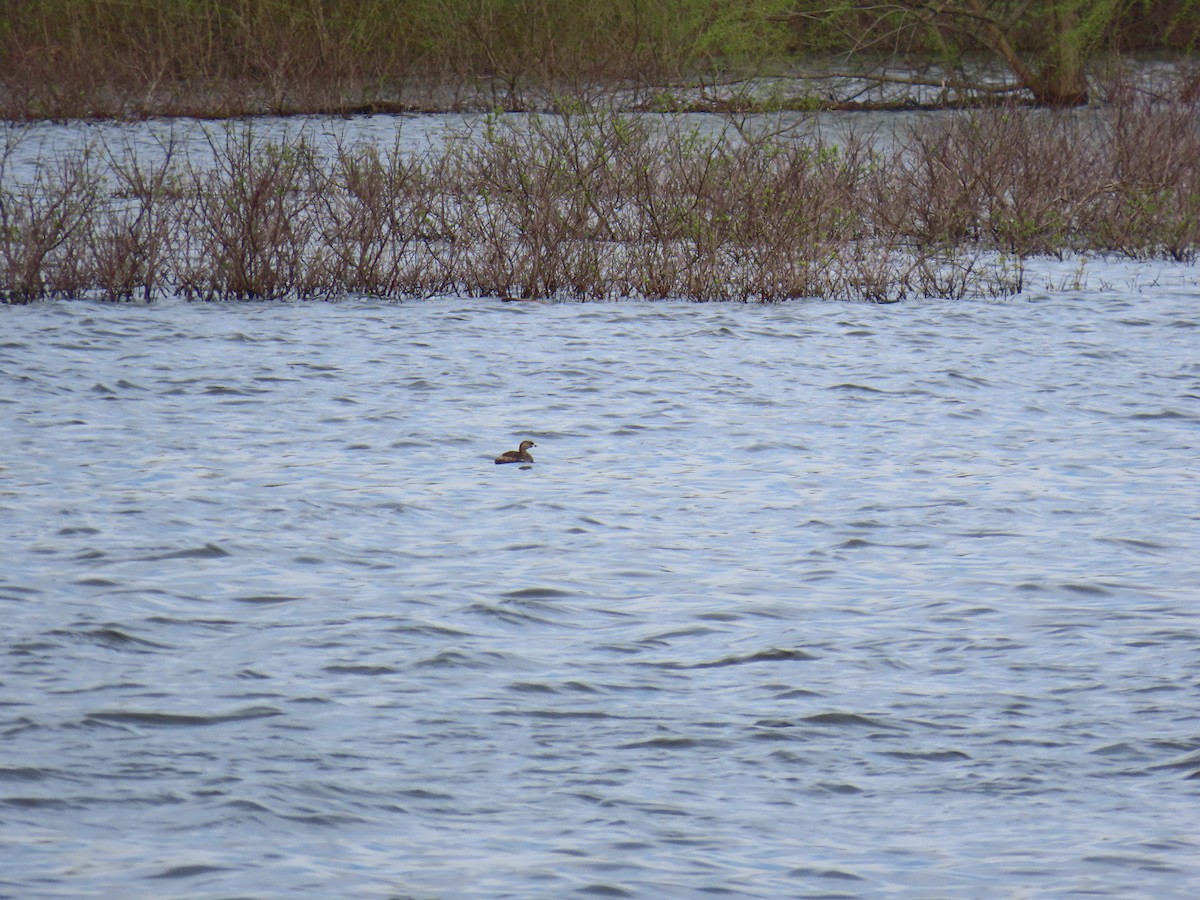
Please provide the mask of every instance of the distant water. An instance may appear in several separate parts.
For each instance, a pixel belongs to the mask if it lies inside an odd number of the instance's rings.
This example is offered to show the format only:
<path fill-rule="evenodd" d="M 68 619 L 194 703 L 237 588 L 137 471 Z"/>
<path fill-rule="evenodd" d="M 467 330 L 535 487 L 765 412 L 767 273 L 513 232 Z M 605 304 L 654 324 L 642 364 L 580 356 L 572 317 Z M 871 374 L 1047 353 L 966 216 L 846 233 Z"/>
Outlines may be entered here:
<path fill-rule="evenodd" d="M 0 309 L 0 614 L 0 895 L 16 897 L 793 897 L 1195 896 L 1200 886 L 1200 299 L 1193 270 L 1142 289 L 1118 281 L 1081 291 L 1033 292 L 1011 302 L 866 305 L 507 304 L 458 298 L 411 304 L 109 306 L 68 302 Z M 525 437 L 537 441 L 532 469 L 491 463 Z"/>

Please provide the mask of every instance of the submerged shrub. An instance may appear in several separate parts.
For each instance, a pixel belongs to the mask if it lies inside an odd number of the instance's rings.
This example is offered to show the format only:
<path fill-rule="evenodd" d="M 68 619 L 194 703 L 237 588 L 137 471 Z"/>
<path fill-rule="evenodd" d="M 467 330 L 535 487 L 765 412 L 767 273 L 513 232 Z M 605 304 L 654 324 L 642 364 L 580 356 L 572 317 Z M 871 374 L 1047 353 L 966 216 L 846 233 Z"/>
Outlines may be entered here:
<path fill-rule="evenodd" d="M 0 290 L 10 303 L 69 295 L 142 300 L 170 294 L 199 300 L 331 298 L 349 294 L 408 299 L 444 293 L 491 296 L 772 301 L 798 296 L 889 301 L 916 296 L 1004 296 L 1022 288 L 1022 258 L 1089 250 L 1192 260 L 1200 253 L 1200 133 L 1194 105 L 1135 103 L 1092 118 L 1015 109 L 924 120 L 889 146 L 853 137 L 833 146 L 802 130 L 765 127 L 765 120 L 666 117 L 580 110 L 556 116 L 490 116 L 424 152 L 359 143 L 321 151 L 304 137 L 268 141 L 248 126 L 228 126 L 189 156 L 167 141 L 152 159 L 118 148 L 91 149 L 38 164 L 24 183 L 11 160 L 20 135 L 10 130 L 0 162 Z"/>
<path fill-rule="evenodd" d="M 309 273 L 317 228 L 314 213 L 317 194 L 322 185 L 322 167 L 309 143 L 303 139 L 280 143 L 258 139 L 250 129 L 226 129 L 221 140 L 210 137 L 209 144 L 215 164 L 211 169 L 200 169 L 189 161 L 185 168 L 186 196 L 178 205 L 174 232 L 182 243 L 174 263 L 174 286 L 187 299 L 274 299 L 311 294 L 315 284 Z"/>
<path fill-rule="evenodd" d="M 8 302 L 23 302 L 50 297 L 74 295 L 90 287 L 85 264 L 85 251 L 96 211 L 101 202 L 101 180 L 96 167 L 92 148 L 36 166 L 32 181 L 21 185 L 10 185 L 8 176 L 12 166 L 12 157 L 21 141 L 21 134 L 6 127 L 0 147 L 0 298 Z"/>
<path fill-rule="evenodd" d="M 1134 257 L 1165 257 L 1182 261 L 1195 259 L 1200 249 L 1200 113 L 1196 100 L 1165 103 L 1124 99 L 1095 117 L 1020 109 L 997 110 L 950 116 L 909 129 L 891 163 L 896 169 L 881 176 L 875 186 L 879 220 L 886 229 L 904 230 L 906 221 L 920 246 L 983 246 L 1023 256 L 1078 251 L 1118 251 Z"/>

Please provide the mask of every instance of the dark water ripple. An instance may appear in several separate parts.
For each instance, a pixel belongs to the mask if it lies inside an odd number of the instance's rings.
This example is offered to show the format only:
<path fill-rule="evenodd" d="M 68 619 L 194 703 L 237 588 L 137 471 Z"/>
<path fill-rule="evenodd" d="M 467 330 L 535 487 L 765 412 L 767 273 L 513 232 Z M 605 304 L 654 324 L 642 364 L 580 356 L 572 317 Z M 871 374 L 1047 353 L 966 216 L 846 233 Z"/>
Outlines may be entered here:
<path fill-rule="evenodd" d="M 1194 289 L 1036 296 L 1020 303 L 857 306 L 526 305 L 457 300 L 408 305 L 106 307 L 81 303 L 1 309 L 0 604 L 5 618 L 0 657 L 0 896 L 884 896 L 1192 896 L 1200 887 L 1200 465 L 1200 381 Z M 533 469 L 490 463 L 525 436 L 538 442 Z"/>

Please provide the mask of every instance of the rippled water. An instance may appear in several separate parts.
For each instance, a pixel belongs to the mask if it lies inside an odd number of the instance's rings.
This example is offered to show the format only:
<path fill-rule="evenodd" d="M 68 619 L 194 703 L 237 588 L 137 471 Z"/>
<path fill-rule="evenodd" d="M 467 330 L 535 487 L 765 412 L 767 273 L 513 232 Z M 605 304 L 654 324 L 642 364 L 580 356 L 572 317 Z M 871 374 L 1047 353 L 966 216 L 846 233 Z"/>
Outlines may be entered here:
<path fill-rule="evenodd" d="M 119 307 L 74 302 L 1 309 L 0 610 L 0 894 L 15 896 L 880 896 L 1191 896 L 1200 886 L 1200 530 L 1197 504 L 1200 367 L 1194 272 L 1171 286 L 1032 294 L 1007 304 L 549 305 L 454 299 L 426 303 Z M 538 443 L 532 469 L 491 464 L 526 436 Z"/>

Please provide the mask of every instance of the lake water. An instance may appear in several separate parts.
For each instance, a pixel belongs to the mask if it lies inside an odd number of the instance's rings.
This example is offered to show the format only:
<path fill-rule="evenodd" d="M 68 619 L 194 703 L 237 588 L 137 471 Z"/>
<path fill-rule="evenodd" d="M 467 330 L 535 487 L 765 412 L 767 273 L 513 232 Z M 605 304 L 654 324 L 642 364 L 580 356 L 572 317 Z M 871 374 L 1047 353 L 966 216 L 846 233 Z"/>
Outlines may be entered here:
<path fill-rule="evenodd" d="M 1200 888 L 1200 292 L 1194 268 L 1096 266 L 1087 290 L 1033 290 L 1010 302 L 743 305 L 518 303 L 452 298 L 416 303 L 109 306 L 83 301 L 0 309 L 0 611 L 0 895 L 16 897 L 532 897 L 1193 896 Z M 491 463 L 525 437 L 537 442 L 531 469 Z"/>

